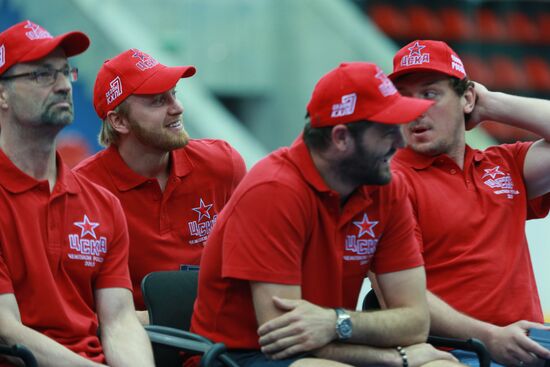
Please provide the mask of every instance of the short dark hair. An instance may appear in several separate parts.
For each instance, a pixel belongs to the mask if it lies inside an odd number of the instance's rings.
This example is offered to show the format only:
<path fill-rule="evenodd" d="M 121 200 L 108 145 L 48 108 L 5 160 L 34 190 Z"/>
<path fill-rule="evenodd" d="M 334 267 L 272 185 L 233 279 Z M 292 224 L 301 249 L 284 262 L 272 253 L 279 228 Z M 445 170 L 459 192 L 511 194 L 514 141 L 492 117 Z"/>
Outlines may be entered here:
<path fill-rule="evenodd" d="M 474 85 L 472 81 L 467 77 L 460 79 L 455 77 L 451 77 L 453 78 L 450 78 L 451 82 L 451 86 L 452 88 L 459 97 L 463 96 L 466 91 L 468 88 L 473 86 Z"/>
<path fill-rule="evenodd" d="M 467 77 L 465 77 L 461 79 L 455 77 L 450 78 L 451 87 L 459 97 L 462 97 L 465 93 L 467 89 L 474 86 L 473 82 Z M 465 121 L 469 120 L 471 114 L 470 113 L 466 113 L 464 115 Z"/>
<path fill-rule="evenodd" d="M 307 147 L 313 150 L 322 152 L 329 148 L 331 140 L 331 132 L 334 126 L 320 127 L 316 128 L 312 127 L 308 116 L 306 116 L 306 123 L 303 132 L 303 139 Z M 345 124 L 349 131 L 351 136 L 356 140 L 371 124 L 369 121 L 356 121 L 358 122 L 347 123 Z"/>

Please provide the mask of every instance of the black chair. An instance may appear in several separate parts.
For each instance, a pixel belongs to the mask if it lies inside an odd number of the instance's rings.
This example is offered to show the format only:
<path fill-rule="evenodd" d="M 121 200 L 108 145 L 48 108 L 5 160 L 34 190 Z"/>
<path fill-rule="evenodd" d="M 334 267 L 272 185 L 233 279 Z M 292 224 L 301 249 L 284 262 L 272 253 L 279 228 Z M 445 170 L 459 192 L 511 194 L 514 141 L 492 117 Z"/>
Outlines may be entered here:
<path fill-rule="evenodd" d="M 429 335 L 427 342 L 437 347 L 441 347 L 465 350 L 475 352 L 479 360 L 479 367 L 490 367 L 491 359 L 489 352 L 483 342 L 479 339 L 473 338 L 466 340 Z M 377 297 L 373 289 L 371 289 L 367 294 L 363 300 L 362 307 L 363 311 L 372 310 L 376 310 L 381 308 Z"/>
<path fill-rule="evenodd" d="M 239 366 L 225 353 L 226 349 L 224 343 L 214 343 L 205 337 L 189 332 L 194 302 L 197 295 L 198 277 L 198 271 L 160 271 L 151 273 L 144 277 L 141 284 L 144 300 L 149 313 L 149 325 L 145 327 L 153 346 L 155 365 L 165 367 L 181 367 L 182 361 L 180 355 L 181 351 L 191 354 L 202 354 L 200 365 L 205 366 L 220 365 L 215 363 L 219 362 L 223 365 L 233 367 Z"/>
<path fill-rule="evenodd" d="M 25 346 L 21 344 L 17 344 L 10 346 L 0 344 L 0 354 L 18 358 L 22 360 L 25 366 L 30 367 L 38 367 L 38 364 L 32 352 Z"/>

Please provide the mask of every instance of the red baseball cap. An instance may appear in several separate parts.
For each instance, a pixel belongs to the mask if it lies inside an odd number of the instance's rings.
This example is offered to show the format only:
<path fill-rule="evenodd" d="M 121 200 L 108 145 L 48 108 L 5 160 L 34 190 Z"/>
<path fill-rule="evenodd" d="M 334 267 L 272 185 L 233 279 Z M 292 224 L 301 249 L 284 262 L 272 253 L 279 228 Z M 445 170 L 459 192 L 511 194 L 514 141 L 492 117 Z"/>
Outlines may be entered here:
<path fill-rule="evenodd" d="M 135 94 L 156 94 L 163 93 L 175 86 L 180 79 L 193 76 L 196 72 L 195 66 L 183 66 L 169 67 L 162 64 L 149 55 L 137 49 L 130 49 L 103 63 L 97 75 L 94 87 L 94 107 L 99 117 L 103 120 L 109 111 L 111 111 L 130 95 Z"/>
<path fill-rule="evenodd" d="M 420 71 L 433 71 L 438 72 L 461 79 L 465 78 L 467 75 L 462 61 L 459 57 L 445 42 L 429 40 L 417 40 L 408 44 L 399 50 L 394 57 L 393 62 L 394 66 L 393 71 L 388 77 L 393 81 L 398 77 L 411 72 Z"/>
<path fill-rule="evenodd" d="M 76 31 L 67 33 L 54 37 L 45 29 L 29 20 L 25 20 L 3 31 L 0 35 L 0 76 L 16 63 L 31 62 L 43 58 L 59 47 L 63 49 L 67 57 L 78 55 L 86 50 L 89 46 L 90 40 L 84 33 Z"/>
<path fill-rule="evenodd" d="M 393 84 L 377 65 L 365 62 L 351 62 L 341 64 L 322 77 L 315 86 L 311 99 L 307 106 L 307 110 L 310 117 L 311 126 L 316 128 L 365 120 L 375 122 L 389 124 L 403 124 L 414 120 L 428 109 L 435 102 L 426 100 L 407 97 L 402 96 L 396 89 Z"/>

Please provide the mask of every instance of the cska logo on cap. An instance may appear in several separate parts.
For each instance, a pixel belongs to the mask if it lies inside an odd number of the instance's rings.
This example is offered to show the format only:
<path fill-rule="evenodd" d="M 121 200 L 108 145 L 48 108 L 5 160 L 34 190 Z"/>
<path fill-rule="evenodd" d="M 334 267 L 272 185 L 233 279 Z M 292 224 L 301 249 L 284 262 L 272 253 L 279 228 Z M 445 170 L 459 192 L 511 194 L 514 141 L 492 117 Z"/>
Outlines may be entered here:
<path fill-rule="evenodd" d="M 380 91 L 384 97 L 387 97 L 396 93 L 397 93 L 397 90 L 394 85 L 391 81 L 384 73 L 380 68 L 377 68 L 377 72 L 375 76 L 375 77 L 381 81 L 380 85 L 378 87 Z"/>
<path fill-rule="evenodd" d="M 133 58 L 138 58 L 139 60 L 136 64 L 137 68 L 142 71 L 152 68 L 157 65 L 159 64 L 159 62 L 149 55 L 137 49 L 132 49 L 133 52 L 134 50 Z"/>
<path fill-rule="evenodd" d="M 347 95 L 342 96 L 341 103 L 333 104 L 332 109 L 331 118 L 336 118 L 350 115 L 354 113 L 357 97 L 356 93 L 352 93 Z"/>
<path fill-rule="evenodd" d="M 122 95 L 122 84 L 121 80 L 119 76 L 118 75 L 115 79 L 110 82 L 110 89 L 106 92 L 106 96 L 107 104 L 111 104 L 115 99 Z"/>
<path fill-rule="evenodd" d="M 430 53 L 422 53 L 422 49 L 427 46 L 420 45 L 417 40 L 414 45 L 408 48 L 410 52 L 409 55 L 404 55 L 401 60 L 401 66 L 406 66 L 419 65 L 425 63 L 430 63 Z"/>
<path fill-rule="evenodd" d="M 5 63 L 5 46 L 2 44 L 0 47 L 0 69 Z"/>
<path fill-rule="evenodd" d="M 30 31 L 26 32 L 25 35 L 31 40 L 44 39 L 53 38 L 49 32 L 42 28 L 38 25 L 29 21 L 27 21 L 27 23 L 24 28 L 26 29 L 30 29 Z"/>

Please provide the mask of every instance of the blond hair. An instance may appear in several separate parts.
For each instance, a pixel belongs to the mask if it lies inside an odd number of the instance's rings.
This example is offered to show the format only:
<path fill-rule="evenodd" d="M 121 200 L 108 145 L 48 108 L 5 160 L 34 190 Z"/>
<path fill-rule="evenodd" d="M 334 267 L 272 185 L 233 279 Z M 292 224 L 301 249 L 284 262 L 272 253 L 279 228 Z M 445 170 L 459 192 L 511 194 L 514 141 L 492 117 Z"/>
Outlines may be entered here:
<path fill-rule="evenodd" d="M 107 116 L 102 122 L 101 130 L 98 135 L 98 141 L 100 145 L 104 147 L 108 147 L 111 145 L 118 145 L 120 134 L 114 129 L 109 121 Z M 118 105 L 112 111 L 123 116 L 127 116 L 128 112 L 128 106 L 125 100 Z"/>

